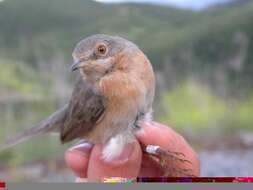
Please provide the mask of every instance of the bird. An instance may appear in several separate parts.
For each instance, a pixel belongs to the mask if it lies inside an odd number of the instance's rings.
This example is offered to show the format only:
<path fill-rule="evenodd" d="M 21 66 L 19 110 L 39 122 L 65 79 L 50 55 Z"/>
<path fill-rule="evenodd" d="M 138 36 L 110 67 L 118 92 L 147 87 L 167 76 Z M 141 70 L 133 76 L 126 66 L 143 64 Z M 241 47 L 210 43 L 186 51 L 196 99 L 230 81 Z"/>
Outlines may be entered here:
<path fill-rule="evenodd" d="M 152 115 L 153 111 L 152 106 L 155 94 L 155 76 L 152 65 L 147 57 L 136 44 L 122 37 L 97 34 L 85 38 L 76 45 L 72 54 L 73 58 L 72 71 L 77 71 L 78 78 L 69 101 L 61 108 L 35 126 L 14 137 L 7 139 L 6 143 L 0 146 L 0 150 L 6 149 L 37 135 L 58 131 L 61 143 L 66 143 L 76 139 L 83 139 L 94 144 L 100 143 L 105 144 L 102 154 L 103 159 L 110 160 L 120 155 L 125 145 L 136 140 L 134 133 L 141 128 L 141 122 L 152 122 Z M 167 159 L 177 159 L 183 162 L 188 160 L 180 158 L 181 154 L 170 152 L 154 145 L 143 147 L 143 151 L 157 157 L 161 158 L 162 162 Z"/>

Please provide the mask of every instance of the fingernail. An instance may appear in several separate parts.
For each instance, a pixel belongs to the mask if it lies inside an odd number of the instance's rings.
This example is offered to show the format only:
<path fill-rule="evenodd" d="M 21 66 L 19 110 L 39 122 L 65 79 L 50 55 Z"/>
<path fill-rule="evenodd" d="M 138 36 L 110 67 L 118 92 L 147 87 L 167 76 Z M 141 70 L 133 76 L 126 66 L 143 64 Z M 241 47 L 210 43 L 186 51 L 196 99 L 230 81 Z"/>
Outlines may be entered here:
<path fill-rule="evenodd" d="M 86 141 L 81 141 L 81 144 L 80 142 L 76 145 L 69 149 L 68 151 L 74 151 L 78 152 L 82 154 L 88 154 L 91 150 L 93 146 L 93 144 L 89 143 Z"/>
<path fill-rule="evenodd" d="M 132 154 L 133 153 L 135 144 L 134 143 L 130 143 L 126 145 L 125 145 L 123 150 L 119 153 L 119 155 L 118 156 L 117 153 L 110 152 L 109 156 L 108 153 L 108 151 L 103 151 L 102 154 L 103 154 L 102 157 L 103 161 L 109 164 L 118 165 L 122 164 L 128 161 Z M 116 155 L 114 155 L 115 153 Z"/>

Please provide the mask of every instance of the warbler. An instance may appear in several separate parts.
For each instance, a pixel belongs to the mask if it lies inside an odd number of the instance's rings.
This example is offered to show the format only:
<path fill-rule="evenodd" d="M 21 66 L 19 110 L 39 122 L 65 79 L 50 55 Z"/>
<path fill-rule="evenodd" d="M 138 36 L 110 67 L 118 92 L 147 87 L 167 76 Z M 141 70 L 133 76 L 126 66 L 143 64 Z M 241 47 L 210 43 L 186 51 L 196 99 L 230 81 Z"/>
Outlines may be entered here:
<path fill-rule="evenodd" d="M 25 131 L 13 138 L 8 139 L 4 145 L 0 146 L 2 150 L 17 144 L 36 135 L 51 132 L 59 132 L 61 142 L 64 143 L 77 139 L 83 139 L 93 144 L 100 143 L 105 144 L 102 156 L 104 160 L 111 160 L 121 154 L 125 145 L 136 140 L 134 133 L 141 128 L 141 122 L 148 122 L 152 121 L 152 107 L 155 91 L 155 77 L 151 63 L 142 51 L 132 42 L 121 37 L 98 34 L 86 38 L 77 44 L 72 54 L 74 62 L 71 67 L 71 71 L 78 71 L 78 79 L 69 102 L 57 111 L 34 127 Z M 180 153 L 173 153 L 163 150 L 159 147 L 151 145 L 143 148 L 145 152 L 159 156 L 163 159 L 173 159 L 177 158 L 182 161 L 186 161 L 179 158 Z"/>

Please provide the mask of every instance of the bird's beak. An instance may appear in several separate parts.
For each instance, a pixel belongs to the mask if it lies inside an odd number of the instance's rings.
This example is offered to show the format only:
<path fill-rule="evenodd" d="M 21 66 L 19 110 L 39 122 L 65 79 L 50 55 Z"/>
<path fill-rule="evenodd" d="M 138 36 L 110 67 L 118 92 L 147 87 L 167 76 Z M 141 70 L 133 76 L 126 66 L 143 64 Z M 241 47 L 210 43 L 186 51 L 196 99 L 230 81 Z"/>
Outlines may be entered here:
<path fill-rule="evenodd" d="M 71 66 L 71 71 L 75 71 L 82 67 L 85 63 L 86 62 L 82 61 L 78 60 L 80 61 L 74 62 Z"/>

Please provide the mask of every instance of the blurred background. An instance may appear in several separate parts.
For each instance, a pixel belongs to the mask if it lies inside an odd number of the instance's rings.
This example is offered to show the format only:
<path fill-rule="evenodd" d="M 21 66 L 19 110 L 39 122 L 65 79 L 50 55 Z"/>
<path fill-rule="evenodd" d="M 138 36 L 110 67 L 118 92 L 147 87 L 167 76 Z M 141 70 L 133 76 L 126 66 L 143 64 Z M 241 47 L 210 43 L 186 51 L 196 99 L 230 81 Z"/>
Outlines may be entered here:
<path fill-rule="evenodd" d="M 69 70 L 69 66 L 72 61 L 71 53 L 76 43 L 83 38 L 92 34 L 101 33 L 121 36 L 132 40 L 144 51 L 151 61 L 156 72 L 157 88 L 155 103 L 155 119 L 170 126 L 183 135 L 199 154 L 202 166 L 202 176 L 253 176 L 253 40 L 253 1 L 247 0 L 160 0 L 156 1 L 152 0 L 107 0 L 88 1 L 80 0 L 0 0 L 0 143 L 8 137 L 34 125 L 66 103 L 70 96 L 75 78 Z M 63 162 L 64 152 L 71 144 L 61 146 L 57 136 L 42 136 L 24 143 L 12 149 L 0 153 L 0 179 L 13 182 L 22 181 L 52 182 L 63 181 L 72 181 L 74 178 Z"/>

